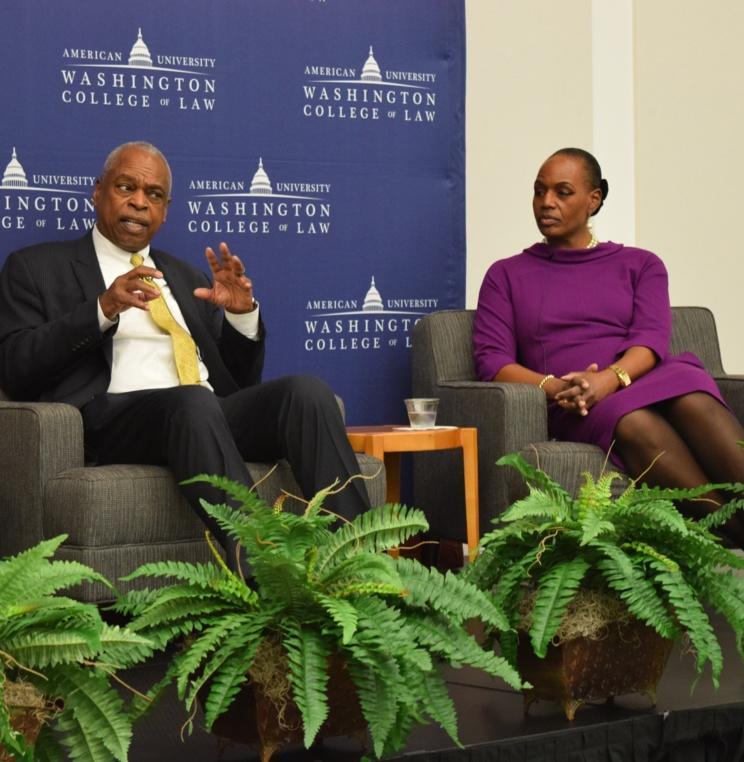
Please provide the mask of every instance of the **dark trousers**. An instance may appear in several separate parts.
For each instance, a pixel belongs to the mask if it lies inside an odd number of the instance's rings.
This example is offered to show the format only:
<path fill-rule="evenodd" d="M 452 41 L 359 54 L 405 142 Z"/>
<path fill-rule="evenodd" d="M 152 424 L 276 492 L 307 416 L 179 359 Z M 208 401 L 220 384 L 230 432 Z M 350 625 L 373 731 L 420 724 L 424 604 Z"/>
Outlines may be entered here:
<path fill-rule="evenodd" d="M 284 457 L 288 460 L 304 496 L 308 498 L 337 479 L 343 482 L 359 472 L 356 458 L 349 445 L 339 408 L 331 389 L 320 379 L 310 376 L 290 376 L 246 388 L 226 397 L 219 397 L 205 387 L 189 386 L 99 395 L 82 408 L 87 452 L 100 464 L 127 463 L 168 465 L 178 481 L 200 474 L 221 475 L 250 486 L 252 481 L 243 461 L 271 462 Z M 207 484 L 181 486 L 186 499 L 227 551 L 235 545 L 204 511 L 198 501 L 203 498 L 212 503 L 225 501 L 225 495 Z M 346 518 L 352 518 L 369 508 L 368 496 L 361 480 L 356 479 L 337 495 L 328 496 L 325 507 Z"/>

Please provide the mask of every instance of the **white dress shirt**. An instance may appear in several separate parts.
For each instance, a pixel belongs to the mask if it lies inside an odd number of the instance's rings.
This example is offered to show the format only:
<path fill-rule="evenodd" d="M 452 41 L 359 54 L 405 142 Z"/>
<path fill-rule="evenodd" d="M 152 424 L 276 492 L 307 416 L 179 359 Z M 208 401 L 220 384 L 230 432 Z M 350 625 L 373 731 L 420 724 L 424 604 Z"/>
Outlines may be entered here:
<path fill-rule="evenodd" d="M 98 321 L 102 332 L 115 325 L 118 319 L 119 326 L 113 338 L 113 354 L 111 376 L 108 392 L 117 393 L 146 389 L 178 386 L 179 382 L 170 335 L 157 326 L 148 311 L 133 307 L 121 312 L 116 320 L 110 321 L 103 312 L 98 300 Z M 130 261 L 131 253 L 120 248 L 101 234 L 95 225 L 92 232 L 95 250 L 106 288 L 118 277 L 132 269 Z M 244 314 L 225 313 L 225 317 L 234 328 L 249 339 L 257 340 L 259 332 L 258 306 L 252 312 Z M 165 279 L 154 279 L 158 286 L 175 320 L 188 332 L 188 328 L 179 307 Z M 211 389 L 208 379 L 208 370 L 199 357 L 200 384 Z M 149 245 L 140 252 L 145 266 L 158 269 L 149 254 Z"/>

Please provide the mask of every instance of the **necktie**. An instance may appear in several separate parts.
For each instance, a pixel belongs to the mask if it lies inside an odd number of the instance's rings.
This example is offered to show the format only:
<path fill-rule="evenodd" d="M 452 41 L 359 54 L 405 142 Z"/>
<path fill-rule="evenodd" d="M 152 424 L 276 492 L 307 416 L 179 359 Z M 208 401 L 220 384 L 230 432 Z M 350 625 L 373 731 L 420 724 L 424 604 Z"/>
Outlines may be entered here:
<path fill-rule="evenodd" d="M 157 298 L 148 302 L 149 313 L 157 326 L 170 335 L 172 343 L 176 368 L 181 386 L 199 384 L 200 380 L 198 357 L 195 343 L 191 336 L 175 319 L 161 293 Z M 135 267 L 141 265 L 145 259 L 138 253 L 131 255 L 130 263 Z M 143 279 L 159 291 L 161 291 L 152 278 L 144 277 Z"/>

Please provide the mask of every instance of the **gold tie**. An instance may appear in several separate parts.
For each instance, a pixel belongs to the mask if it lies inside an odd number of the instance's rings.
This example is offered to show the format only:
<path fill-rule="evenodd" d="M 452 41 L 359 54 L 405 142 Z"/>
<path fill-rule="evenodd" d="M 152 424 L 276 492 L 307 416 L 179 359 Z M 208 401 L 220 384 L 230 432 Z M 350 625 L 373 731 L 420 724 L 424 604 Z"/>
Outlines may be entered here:
<path fill-rule="evenodd" d="M 200 383 L 200 378 L 198 356 L 195 343 L 191 336 L 175 319 L 161 293 L 158 297 L 148 302 L 149 313 L 157 326 L 170 335 L 172 343 L 176 367 L 179 379 L 181 385 L 192 385 Z M 130 259 L 131 264 L 136 267 L 142 264 L 145 259 L 138 253 L 134 253 Z M 158 286 L 151 277 L 141 278 L 160 292 Z"/>

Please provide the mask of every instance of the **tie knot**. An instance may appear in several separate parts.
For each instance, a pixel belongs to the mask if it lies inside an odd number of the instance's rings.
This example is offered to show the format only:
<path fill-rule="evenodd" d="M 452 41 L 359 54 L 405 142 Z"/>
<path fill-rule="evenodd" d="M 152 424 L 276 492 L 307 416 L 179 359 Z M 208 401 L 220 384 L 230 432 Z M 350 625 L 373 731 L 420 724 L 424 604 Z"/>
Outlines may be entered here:
<path fill-rule="evenodd" d="M 144 261 L 144 259 L 140 253 L 133 253 L 130 258 L 130 262 L 134 267 L 141 265 Z"/>

